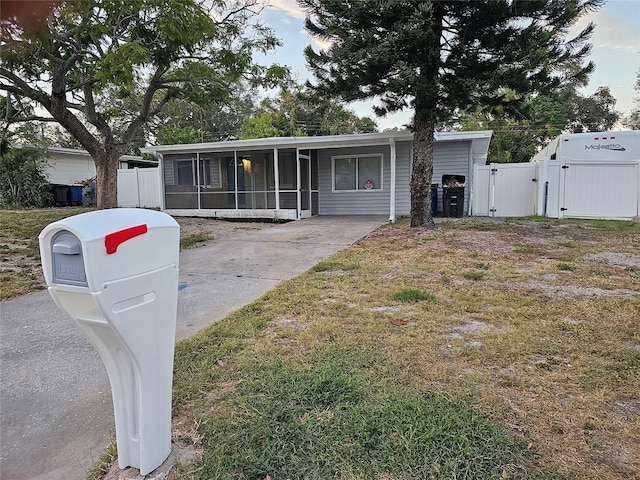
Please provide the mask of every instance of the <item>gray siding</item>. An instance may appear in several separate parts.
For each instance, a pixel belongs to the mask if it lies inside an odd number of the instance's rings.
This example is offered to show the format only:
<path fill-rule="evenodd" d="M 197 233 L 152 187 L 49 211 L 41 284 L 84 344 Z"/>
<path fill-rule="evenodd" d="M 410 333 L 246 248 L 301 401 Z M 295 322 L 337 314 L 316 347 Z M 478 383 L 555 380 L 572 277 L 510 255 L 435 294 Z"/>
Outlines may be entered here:
<path fill-rule="evenodd" d="M 434 162 L 433 181 L 439 184 L 438 193 L 438 215 L 442 214 L 443 207 L 442 202 L 442 175 L 449 174 L 466 176 L 465 190 L 464 213 L 468 213 L 470 177 L 470 157 L 471 141 L 456 141 L 454 142 L 442 142 L 434 144 Z M 410 214 L 410 193 L 409 184 L 410 180 L 411 142 L 398 142 L 396 148 L 397 152 L 396 185 L 396 216 L 406 216 Z"/>
<path fill-rule="evenodd" d="M 332 149 L 324 149 L 319 151 L 319 167 L 318 171 L 319 191 L 319 215 L 365 214 L 388 215 L 390 211 L 390 170 L 389 166 L 390 146 L 377 146 L 375 147 L 363 147 Z M 346 155 L 369 155 L 371 154 L 382 154 L 383 162 L 383 182 L 382 191 L 332 192 L 332 157 Z"/>
<path fill-rule="evenodd" d="M 434 164 L 433 181 L 439 183 L 438 194 L 438 214 L 441 215 L 443 210 L 442 201 L 442 175 L 449 174 L 462 175 L 466 176 L 464 207 L 464 214 L 468 213 L 469 198 L 471 174 L 470 170 L 471 154 L 471 141 L 456 141 L 454 142 L 448 142 L 436 143 L 434 149 Z"/>
<path fill-rule="evenodd" d="M 412 141 L 396 142 L 396 216 L 406 216 L 410 215 L 410 190 L 409 186 L 411 173 L 412 145 Z"/>

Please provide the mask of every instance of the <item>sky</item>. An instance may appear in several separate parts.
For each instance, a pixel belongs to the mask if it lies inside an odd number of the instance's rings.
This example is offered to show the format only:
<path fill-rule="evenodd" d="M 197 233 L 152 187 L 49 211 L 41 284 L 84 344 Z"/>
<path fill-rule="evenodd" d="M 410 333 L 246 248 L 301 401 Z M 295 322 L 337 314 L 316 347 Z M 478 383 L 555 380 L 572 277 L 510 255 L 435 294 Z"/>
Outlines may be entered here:
<path fill-rule="evenodd" d="M 628 112 L 633 105 L 633 100 L 637 95 L 634 90 L 636 73 L 640 68 L 640 0 L 609 0 L 600 11 L 589 13 L 575 25 L 573 32 L 576 33 L 590 21 L 596 23 L 596 29 L 590 41 L 593 46 L 589 59 L 595 63 L 596 67 L 588 86 L 581 92 L 586 95 L 592 94 L 601 86 L 608 86 L 617 102 L 615 109 L 623 113 Z M 261 15 L 263 23 L 273 29 L 276 35 L 283 42 L 283 46 L 266 56 L 263 61 L 287 65 L 300 82 L 313 78 L 312 74 L 307 70 L 303 54 L 304 48 L 311 44 L 316 49 L 323 47 L 304 31 L 304 12 L 300 9 L 295 0 L 266 0 L 267 6 Z M 374 116 L 371 102 L 358 102 L 349 106 L 357 115 L 374 117 L 381 129 L 396 127 L 402 127 L 411 120 L 411 111 L 400 112 L 383 118 Z"/>

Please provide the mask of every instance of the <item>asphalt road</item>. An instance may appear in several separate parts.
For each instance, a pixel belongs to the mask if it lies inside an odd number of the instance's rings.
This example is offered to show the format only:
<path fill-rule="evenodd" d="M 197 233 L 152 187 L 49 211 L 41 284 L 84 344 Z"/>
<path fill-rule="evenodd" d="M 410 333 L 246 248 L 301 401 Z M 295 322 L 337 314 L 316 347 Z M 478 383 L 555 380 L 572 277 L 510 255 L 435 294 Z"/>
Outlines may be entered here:
<path fill-rule="evenodd" d="M 106 371 L 97 353 L 83 335 L 55 305 L 48 292 L 43 291 L 0 303 L 0 480 L 80 480 L 86 478 L 87 471 L 115 436 L 110 387 Z M 238 231 L 234 237 L 180 253 L 180 289 L 178 298 L 177 339 L 186 338 L 267 292 L 281 281 L 296 276 L 336 252 L 349 246 L 385 222 L 384 217 L 329 217 L 319 216 L 262 230 Z"/>

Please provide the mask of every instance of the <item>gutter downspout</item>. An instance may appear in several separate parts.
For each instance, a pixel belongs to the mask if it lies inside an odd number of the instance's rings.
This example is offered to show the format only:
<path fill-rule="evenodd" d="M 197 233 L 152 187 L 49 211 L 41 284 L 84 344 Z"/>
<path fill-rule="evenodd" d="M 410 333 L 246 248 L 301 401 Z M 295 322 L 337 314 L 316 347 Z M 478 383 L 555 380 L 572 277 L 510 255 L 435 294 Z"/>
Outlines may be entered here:
<path fill-rule="evenodd" d="M 637 201 L 637 205 L 636 218 L 640 220 L 640 193 L 639 191 Z M 636 167 L 638 175 L 637 176 L 638 184 L 640 187 L 640 160 L 637 161 Z"/>
<path fill-rule="evenodd" d="M 467 214 L 468 216 L 472 216 L 472 208 L 474 197 L 473 183 L 474 179 L 474 167 L 475 165 L 473 155 L 473 140 L 471 140 L 469 147 L 469 175 L 470 177 L 467 182 L 469 193 L 468 205 Z"/>
<path fill-rule="evenodd" d="M 390 138 L 389 143 L 390 141 L 390 204 L 389 223 L 395 223 L 396 219 L 396 151 L 396 143 L 394 138 Z"/>

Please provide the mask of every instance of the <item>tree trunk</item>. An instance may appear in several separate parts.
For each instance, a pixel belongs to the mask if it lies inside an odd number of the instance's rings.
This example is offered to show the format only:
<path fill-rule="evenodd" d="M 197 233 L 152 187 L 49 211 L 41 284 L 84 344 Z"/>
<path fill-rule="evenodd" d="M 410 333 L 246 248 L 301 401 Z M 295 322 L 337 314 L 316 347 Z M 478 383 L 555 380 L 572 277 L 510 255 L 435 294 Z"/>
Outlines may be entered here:
<path fill-rule="evenodd" d="M 419 112 L 416 104 L 416 111 L 414 123 L 413 153 L 412 164 L 412 174 L 410 183 L 411 199 L 411 227 L 431 229 L 435 230 L 436 226 L 431 214 L 431 184 L 433 173 L 433 156 L 435 125 L 435 115 L 425 115 Z"/>
<path fill-rule="evenodd" d="M 102 209 L 117 208 L 117 175 L 119 156 L 112 158 L 105 155 L 94 159 L 96 167 L 97 205 L 98 209 Z"/>

